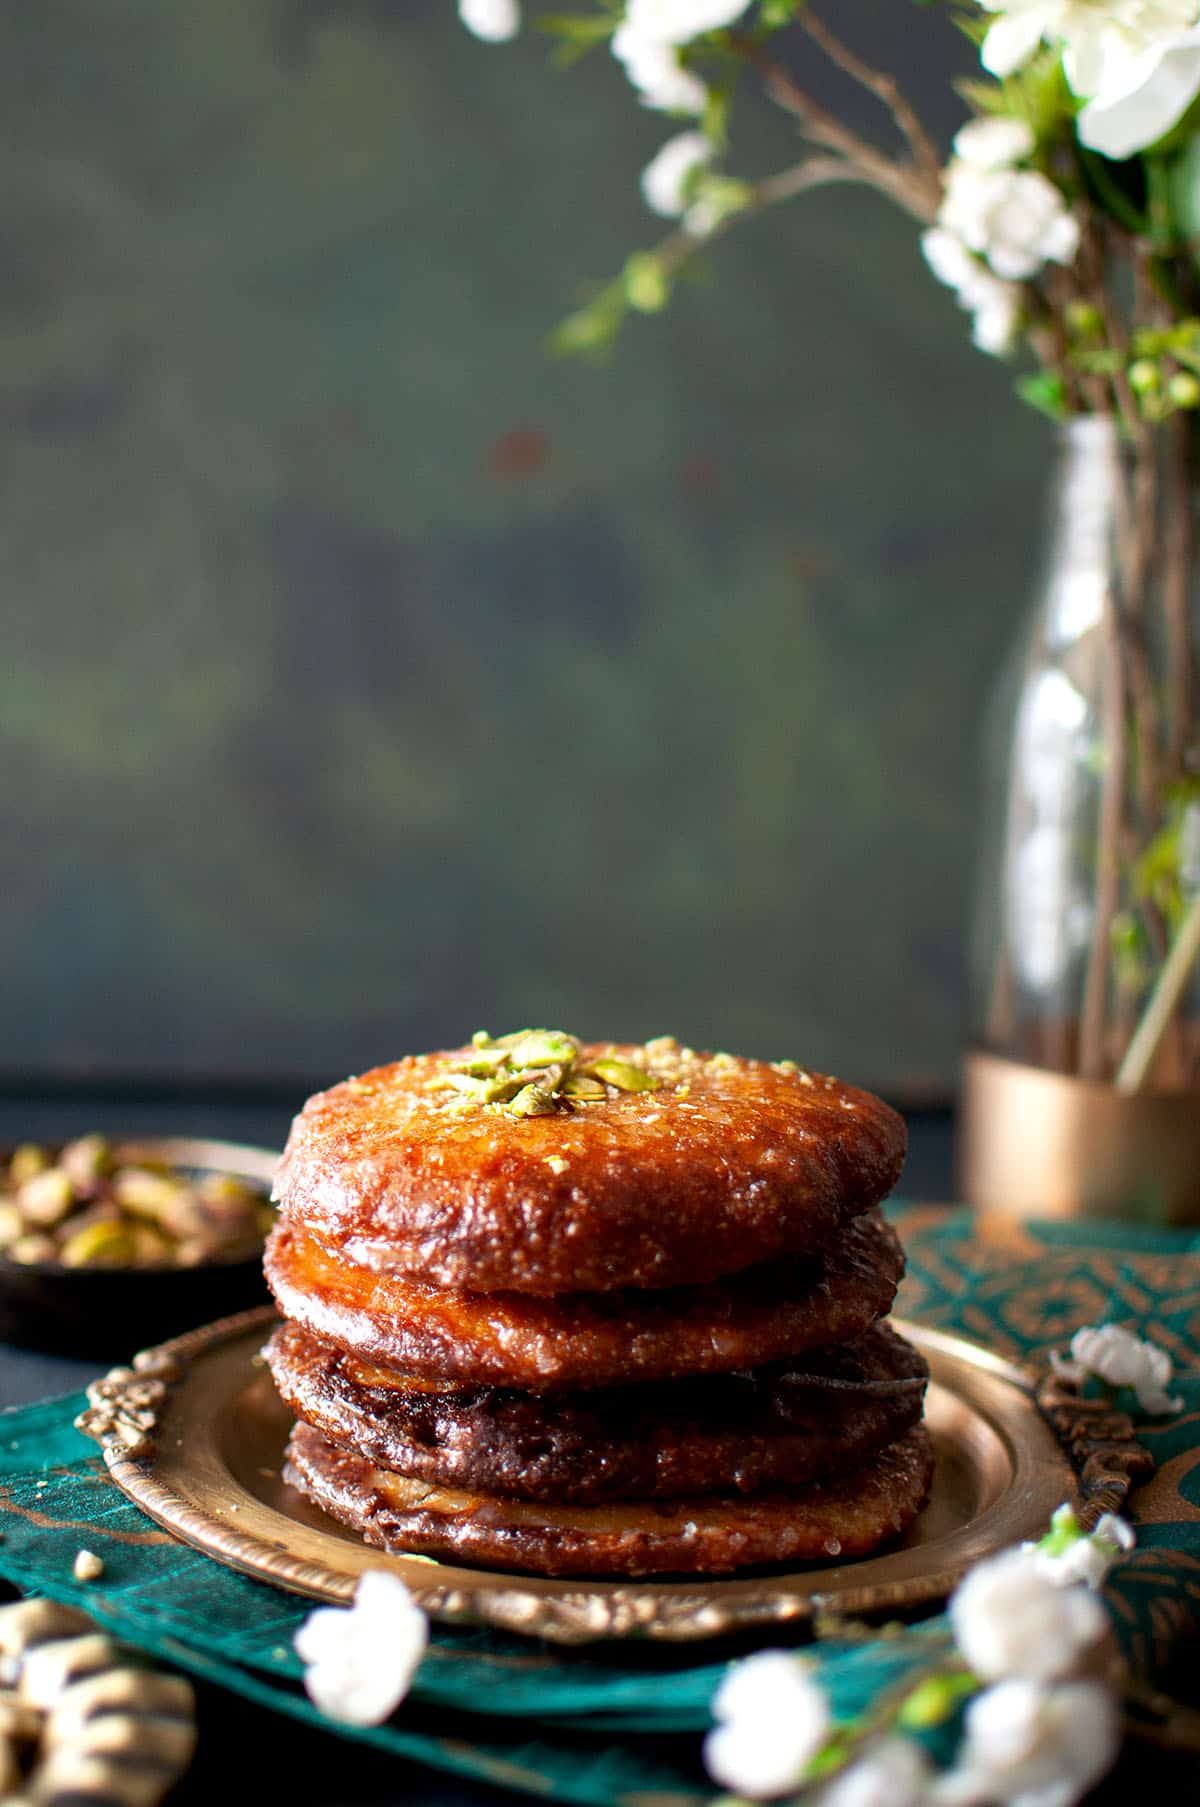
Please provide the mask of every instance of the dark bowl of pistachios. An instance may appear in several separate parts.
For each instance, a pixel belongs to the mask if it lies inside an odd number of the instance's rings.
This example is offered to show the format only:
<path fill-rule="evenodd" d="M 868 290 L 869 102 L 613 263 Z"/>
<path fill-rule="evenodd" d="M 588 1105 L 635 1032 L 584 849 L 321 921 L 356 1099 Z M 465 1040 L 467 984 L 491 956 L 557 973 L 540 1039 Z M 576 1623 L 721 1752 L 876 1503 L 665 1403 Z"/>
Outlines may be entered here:
<path fill-rule="evenodd" d="M 179 1138 L 112 1141 L 96 1133 L 56 1146 L 28 1143 L 0 1155 L 0 1342 L 102 1360 L 121 1357 L 221 1316 L 261 1303 L 267 1296 L 261 1268 L 262 1245 L 275 1217 L 269 1198 L 275 1153 L 229 1143 Z"/>

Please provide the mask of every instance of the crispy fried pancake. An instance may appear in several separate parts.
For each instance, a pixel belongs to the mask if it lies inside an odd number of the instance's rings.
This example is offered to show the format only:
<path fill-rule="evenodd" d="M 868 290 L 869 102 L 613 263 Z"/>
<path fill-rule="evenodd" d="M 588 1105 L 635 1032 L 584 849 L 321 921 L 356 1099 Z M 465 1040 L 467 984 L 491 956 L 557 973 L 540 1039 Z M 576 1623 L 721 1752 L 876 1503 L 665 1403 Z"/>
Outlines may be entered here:
<path fill-rule="evenodd" d="M 360 1533 L 368 1543 L 393 1552 L 417 1552 L 490 1568 L 523 1570 L 545 1575 L 630 1576 L 670 1573 L 723 1573 L 750 1566 L 858 1558 L 901 1535 L 912 1524 L 927 1496 L 933 1470 L 932 1447 L 925 1427 L 917 1426 L 854 1472 L 799 1488 L 734 1499 L 713 1496 L 640 1504 L 561 1507 L 492 1499 L 473 1493 L 440 1489 L 395 1475 L 331 1444 L 309 1425 L 297 1424 L 289 1442 L 283 1478 L 332 1516 Z"/>
<path fill-rule="evenodd" d="M 289 1323 L 276 1331 L 264 1351 L 280 1395 L 293 1412 L 338 1445 L 413 1480 L 495 1496 L 569 1504 L 713 1493 L 747 1493 L 778 1484 L 792 1485 L 855 1466 L 908 1429 L 919 1418 L 929 1368 L 920 1354 L 888 1328 L 879 1325 L 858 1342 L 794 1364 L 696 1380 L 623 1387 L 551 1399 L 505 1389 L 423 1384 L 373 1367 Z"/>
<path fill-rule="evenodd" d="M 478 1291 L 509 1290 L 544 1295 L 697 1284 L 781 1256 L 808 1253 L 828 1243 L 846 1217 L 884 1198 L 898 1179 L 906 1144 L 904 1122 L 875 1096 L 828 1078 L 765 1062 L 694 1054 L 666 1038 L 645 1046 L 586 1044 L 582 1061 L 612 1055 L 648 1070 L 659 1082 L 657 1091 L 617 1092 L 551 1115 L 520 1117 L 435 1089 L 451 1063 L 469 1059 L 472 1049 L 410 1057 L 311 1097 L 293 1125 L 275 1186 L 285 1217 L 339 1248 L 357 1265 L 417 1275 L 430 1284 Z"/>
<path fill-rule="evenodd" d="M 903 1254 L 892 1229 L 873 1213 L 851 1222 L 838 1246 L 816 1261 L 779 1260 L 707 1285 L 638 1293 L 567 1294 L 550 1299 L 515 1293 L 470 1293 L 437 1289 L 399 1274 L 380 1275 L 351 1265 L 290 1223 L 279 1224 L 268 1240 L 264 1263 L 267 1280 L 284 1316 L 370 1362 L 419 1377 L 509 1387 L 537 1393 L 671 1379 L 757 1367 L 855 1339 L 889 1311 L 903 1270 Z"/>

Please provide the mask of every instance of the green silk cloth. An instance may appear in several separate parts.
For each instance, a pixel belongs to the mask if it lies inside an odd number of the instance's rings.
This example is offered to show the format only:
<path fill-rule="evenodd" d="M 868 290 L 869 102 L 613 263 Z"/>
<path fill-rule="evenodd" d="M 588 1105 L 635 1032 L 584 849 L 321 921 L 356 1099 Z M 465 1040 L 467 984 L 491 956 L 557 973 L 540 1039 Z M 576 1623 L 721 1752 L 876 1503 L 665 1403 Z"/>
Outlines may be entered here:
<path fill-rule="evenodd" d="M 1200 1234 L 1075 1226 L 1022 1226 L 999 1240 L 981 1240 L 968 1214 L 921 1207 L 895 1207 L 910 1259 L 899 1310 L 922 1323 L 972 1337 L 1003 1354 L 1037 1360 L 1066 1345 L 1079 1325 L 1120 1322 L 1168 1348 L 1176 1361 L 1185 1410 L 1172 1418 L 1143 1421 L 1138 1430 L 1157 1461 L 1157 1473 L 1132 1499 L 1139 1548 L 1114 1573 L 1105 1592 L 1125 1654 L 1140 1673 L 1167 1678 L 1183 1643 L 1200 1632 Z M 595 1807 L 695 1807 L 715 1794 L 699 1763 L 700 1736 L 710 1721 L 710 1701 L 730 1659 L 750 1644 L 666 1648 L 627 1644 L 568 1651 L 487 1631 L 437 1627 L 409 1697 L 385 1727 L 337 1730 L 403 1757 L 549 1799 Z M 141 1514 L 109 1481 L 93 1444 L 72 1428 L 84 1399 L 73 1395 L 0 1415 L 0 1574 L 21 1588 L 79 1604 L 124 1640 L 159 1660 L 297 1719 L 326 1724 L 304 1695 L 291 1641 L 310 1604 L 237 1574 L 170 1538 Z M 849 1719 L 919 1666 L 944 1627 L 938 1620 L 809 1647 L 838 1718 Z M 74 1581 L 71 1564 L 82 1546 L 103 1556 L 104 1576 L 89 1586 Z"/>

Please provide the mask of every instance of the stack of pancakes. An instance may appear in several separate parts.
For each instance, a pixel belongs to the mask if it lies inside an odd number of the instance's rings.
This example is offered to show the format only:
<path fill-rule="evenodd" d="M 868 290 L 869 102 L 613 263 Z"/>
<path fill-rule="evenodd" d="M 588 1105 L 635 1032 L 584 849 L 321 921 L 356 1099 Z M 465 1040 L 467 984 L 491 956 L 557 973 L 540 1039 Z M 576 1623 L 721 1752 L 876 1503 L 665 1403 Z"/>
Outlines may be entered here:
<path fill-rule="evenodd" d="M 904 1532 L 927 1496 L 933 1458 L 921 1415 L 927 1371 L 921 1356 L 884 1323 L 904 1267 L 896 1236 L 873 1209 L 897 1181 L 906 1143 L 902 1121 L 874 1096 L 794 1066 L 694 1053 L 666 1037 L 644 1045 L 582 1044 L 559 1032 L 531 1031 L 386 1066 L 313 1097 L 294 1124 L 276 1183 L 282 1218 L 267 1247 L 266 1275 L 285 1319 L 265 1351 L 279 1392 L 298 1419 L 288 1445 L 286 1479 L 376 1546 L 546 1574 L 721 1573 L 752 1565 L 860 1556 Z"/>

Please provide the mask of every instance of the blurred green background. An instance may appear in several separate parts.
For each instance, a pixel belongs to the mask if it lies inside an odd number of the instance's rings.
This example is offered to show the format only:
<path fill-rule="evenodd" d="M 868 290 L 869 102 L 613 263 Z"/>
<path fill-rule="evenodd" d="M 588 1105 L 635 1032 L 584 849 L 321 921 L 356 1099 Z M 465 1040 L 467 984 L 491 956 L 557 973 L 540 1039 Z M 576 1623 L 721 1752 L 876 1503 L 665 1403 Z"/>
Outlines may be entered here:
<path fill-rule="evenodd" d="M 638 198 L 638 171 L 675 124 L 640 109 L 606 52 L 556 76 L 536 35 L 490 50 L 461 31 L 450 0 L 12 0 L 0 10 L 0 532 L 5 656 L 0 663 L 0 800 L 4 821 L 2 1076 L 326 1080 L 408 1049 L 542 1020 L 601 1035 L 673 1032 L 700 1044 L 799 1058 L 915 1098 L 949 1091 L 963 1032 L 963 950 L 978 799 L 978 715 L 1029 592 L 1050 437 L 1010 396 L 1010 373 L 972 352 L 965 322 L 923 270 L 912 225 L 858 190 L 818 193 L 735 234 L 662 319 L 636 322 L 601 369 L 549 359 L 544 335 L 587 289 L 658 232 Z M 942 16 L 888 0 L 838 5 L 846 35 L 905 74 L 946 140 L 963 110 L 948 84 L 971 54 Z M 737 172 L 763 174 L 796 155 L 788 123 L 748 97 L 735 135 Z M 859 104 L 806 61 L 830 103 Z"/>

